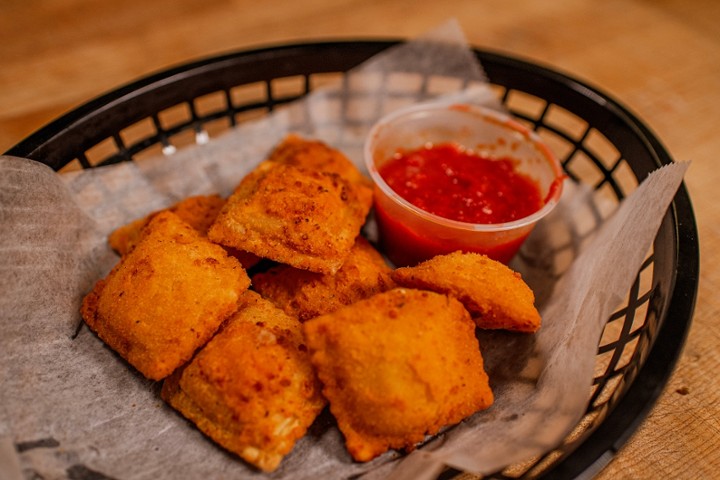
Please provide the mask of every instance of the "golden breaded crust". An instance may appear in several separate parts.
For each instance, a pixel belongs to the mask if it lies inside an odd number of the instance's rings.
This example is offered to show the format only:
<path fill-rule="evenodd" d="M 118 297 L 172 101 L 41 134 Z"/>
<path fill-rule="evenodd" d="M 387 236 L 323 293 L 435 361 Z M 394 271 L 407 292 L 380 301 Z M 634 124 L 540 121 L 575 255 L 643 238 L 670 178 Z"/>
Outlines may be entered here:
<path fill-rule="evenodd" d="M 115 230 L 109 235 L 108 240 L 110 247 L 122 256 L 126 254 L 133 248 L 140 238 L 142 230 L 158 212 L 167 211 L 174 213 L 204 236 L 205 236 L 226 201 L 218 195 L 200 195 L 186 198 L 167 209 L 154 212 L 144 218 L 136 220 Z M 238 259 L 245 269 L 249 269 L 261 260 L 253 254 L 236 249 L 228 248 L 228 253 Z"/>
<path fill-rule="evenodd" d="M 149 220 L 149 216 L 133 221 L 114 230 L 108 237 L 109 246 L 117 253 L 122 256 L 127 254 L 135 245 L 139 239 L 141 230 L 146 226 Z"/>
<path fill-rule="evenodd" d="M 392 448 L 412 449 L 429 434 L 435 434 L 444 426 L 455 424 L 475 412 L 489 407 L 493 400 L 475 332 L 475 326 L 464 307 L 456 299 L 433 292 L 397 288 L 307 321 L 303 325 L 313 364 L 323 385 L 323 392 L 346 440 L 346 447 L 355 460 L 367 461 Z"/>
<path fill-rule="evenodd" d="M 218 216 L 208 233 L 209 239 L 220 244 L 251 252 L 263 258 L 267 258 L 302 269 L 323 273 L 335 273 L 342 265 L 349 253 L 370 209 L 372 198 L 371 193 L 361 198 L 348 182 L 336 174 L 312 171 L 290 165 L 265 161 L 243 179 Z"/>
<path fill-rule="evenodd" d="M 365 188 L 372 191 L 372 182 L 358 170 L 354 163 L 347 158 L 342 152 L 320 141 L 306 139 L 296 134 L 289 134 L 283 140 L 272 152 L 268 158 L 269 161 L 292 165 L 312 170 L 338 174 L 359 188 Z"/>
<path fill-rule="evenodd" d="M 153 216 L 162 211 L 170 211 L 176 214 L 184 221 L 204 235 L 205 235 L 225 202 L 219 195 L 201 195 L 187 198 L 175 204 L 167 209 L 154 212 L 146 217 L 134 221 L 117 229 L 110 234 L 108 240 L 110 245 L 118 254 L 123 255 L 129 252 L 137 242 L 140 236 L 140 232 Z"/>
<path fill-rule="evenodd" d="M 223 248 L 213 244 L 173 213 L 161 212 L 154 216 L 144 229 L 137 244 L 118 264 L 104 280 L 99 281 L 83 302 L 81 313 L 86 323 L 106 343 L 148 378 L 155 380 L 164 378 L 190 358 L 196 350 L 207 342 L 226 318 L 235 311 L 240 294 L 249 287 L 249 278 L 237 259 L 228 256 Z"/>
<path fill-rule="evenodd" d="M 320 385 L 310 363 L 299 321 L 287 315 L 254 292 L 246 291 L 241 298 L 238 311 L 227 322 L 220 331 L 195 357 L 188 365 L 164 381 L 161 397 L 219 444 L 264 471 L 272 471 L 305 433 L 326 403 L 320 392 Z"/>
<path fill-rule="evenodd" d="M 280 265 L 253 276 L 252 281 L 254 289 L 287 313 L 304 321 L 319 315 L 331 312 L 344 305 L 348 305 L 377 293 L 390 289 L 394 285 L 389 275 L 390 269 L 382 257 L 364 237 L 358 236 L 349 256 L 336 274 L 321 274 L 298 269 L 285 265 Z"/>
<path fill-rule="evenodd" d="M 481 254 L 456 252 L 435 257 L 416 266 L 399 268 L 391 273 L 391 277 L 398 285 L 435 291 L 452 295 L 459 299 L 469 311 L 479 328 L 488 329 L 502 329 L 530 333 L 535 332 L 541 327 L 541 317 L 534 305 L 534 294 L 519 274 L 508 267 Z"/>

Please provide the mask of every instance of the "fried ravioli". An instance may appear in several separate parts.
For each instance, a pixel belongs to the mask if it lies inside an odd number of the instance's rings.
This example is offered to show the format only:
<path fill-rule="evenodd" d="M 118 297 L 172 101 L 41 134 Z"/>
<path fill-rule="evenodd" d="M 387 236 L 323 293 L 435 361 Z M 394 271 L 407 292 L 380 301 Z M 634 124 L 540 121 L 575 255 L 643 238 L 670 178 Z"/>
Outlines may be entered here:
<path fill-rule="evenodd" d="M 489 407 L 493 400 L 475 332 L 475 326 L 465 308 L 454 298 L 433 292 L 397 288 L 307 321 L 303 326 L 313 364 L 323 385 L 323 392 L 344 436 L 348 451 L 356 461 L 368 461 L 390 449 L 411 449 L 427 435 L 437 433 L 442 427 L 455 424 L 475 412 Z"/>
<path fill-rule="evenodd" d="M 336 274 L 321 274 L 298 269 L 285 265 L 278 265 L 262 273 L 256 274 L 252 279 L 253 286 L 256 291 L 289 314 L 298 318 L 303 322 L 318 315 L 329 313 L 341 307 L 391 288 L 393 284 L 389 277 L 390 269 L 383 258 L 365 238 L 358 236 L 349 256 Z"/>
<path fill-rule="evenodd" d="M 224 320 L 235 311 L 240 294 L 249 287 L 250 281 L 243 267 L 220 246 L 213 244 L 172 212 L 161 212 L 154 216 L 143 230 L 137 244 L 116 266 L 105 279 L 98 281 L 93 289 L 84 299 L 81 310 L 84 321 L 110 347 L 148 378 L 158 380 L 167 376 L 192 357 L 195 351 L 209 340 Z"/>
<path fill-rule="evenodd" d="M 360 172 L 354 164 L 340 151 L 329 146 L 321 141 L 305 139 L 295 134 L 290 134 L 275 148 L 268 158 L 269 161 L 297 166 L 311 170 L 335 173 L 344 178 L 360 189 L 372 190 L 372 182 Z"/>
<path fill-rule="evenodd" d="M 275 470 L 283 458 L 304 434 L 326 403 L 320 392 L 320 385 L 310 363 L 299 321 L 287 315 L 254 292 L 248 291 L 243 294 L 237 311 L 227 322 L 220 331 L 195 357 L 187 366 L 179 370 L 165 381 L 161 392 L 162 398 L 216 442 L 263 471 Z"/>
<path fill-rule="evenodd" d="M 219 195 L 202 195 L 189 197 L 162 211 L 170 211 L 174 213 L 191 226 L 203 234 L 207 232 L 225 202 Z M 138 241 L 142 229 L 158 211 L 152 213 L 146 217 L 134 221 L 117 229 L 111 233 L 108 239 L 111 248 L 121 255 L 128 253 Z"/>
<path fill-rule="evenodd" d="M 471 314 L 478 327 L 484 329 L 504 329 L 512 331 L 531 333 L 535 332 L 541 327 L 541 317 L 534 305 L 534 294 L 519 274 L 503 264 L 480 254 L 456 252 L 435 257 L 416 266 L 399 268 L 391 273 L 391 278 L 400 286 L 425 289 L 452 295 L 461 301 Z"/>
<path fill-rule="evenodd" d="M 372 198 L 371 193 L 361 195 L 345 179 L 334 173 L 319 172 L 281 163 L 265 161 L 244 178 L 221 211 L 208 233 L 210 240 L 226 246 L 236 248 L 298 268 L 321 273 L 335 273 L 342 265 L 349 253 L 370 209 Z"/>
<path fill-rule="evenodd" d="M 175 214 L 203 235 L 207 235 L 207 231 L 215 220 L 226 201 L 218 195 L 202 195 L 189 197 L 164 210 L 154 212 L 145 217 L 118 228 L 109 235 L 108 240 L 110 247 L 122 256 L 128 253 L 135 245 L 140 237 L 142 230 L 157 213 L 164 211 L 169 211 Z M 257 256 L 237 249 L 228 249 L 229 253 L 240 261 L 244 268 L 248 269 L 257 264 L 260 260 Z"/>

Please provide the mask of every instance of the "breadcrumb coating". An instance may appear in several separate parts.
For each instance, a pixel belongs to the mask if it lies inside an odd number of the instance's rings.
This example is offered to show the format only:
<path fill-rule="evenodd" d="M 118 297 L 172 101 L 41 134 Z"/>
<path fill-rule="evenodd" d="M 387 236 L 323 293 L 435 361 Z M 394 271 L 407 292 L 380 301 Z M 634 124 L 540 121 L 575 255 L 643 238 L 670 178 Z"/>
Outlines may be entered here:
<path fill-rule="evenodd" d="M 240 263 L 219 246 L 213 244 L 173 213 L 163 212 L 153 217 L 144 229 L 136 246 L 124 256 L 106 278 L 97 282 L 94 288 L 84 299 L 81 310 L 84 321 L 108 345 L 148 378 L 158 380 L 170 375 L 174 370 L 191 358 L 194 352 L 209 340 L 224 320 L 235 311 L 240 294 L 249 287 L 250 280 Z"/>
<path fill-rule="evenodd" d="M 161 394 L 166 401 L 216 442 L 258 468 L 267 472 L 275 470 L 298 439 L 302 437 L 326 403 L 320 392 L 320 385 L 311 364 L 299 321 L 289 316 L 253 291 L 246 291 L 241 298 L 238 311 L 229 319 L 222 329 L 195 357 L 189 364 L 165 380 Z"/>
<path fill-rule="evenodd" d="M 434 292 L 396 288 L 307 321 L 303 325 L 313 364 L 323 385 L 323 392 L 345 438 L 346 448 L 356 461 L 368 461 L 390 449 L 411 450 L 428 435 L 436 434 L 442 427 L 455 424 L 479 410 L 488 408 L 493 401 L 473 323 L 464 307 L 456 299 Z"/>
<path fill-rule="evenodd" d="M 334 173 L 319 172 L 291 165 L 265 161 L 243 179 L 238 187 L 228 200 L 207 235 L 213 242 L 251 252 L 260 257 L 269 259 L 298 268 L 321 273 L 336 273 L 349 254 L 370 209 L 372 198 L 370 190 L 362 195 L 348 181 Z"/>
<path fill-rule="evenodd" d="M 484 329 L 503 329 L 520 332 L 531 333 L 535 332 L 541 327 L 541 317 L 534 304 L 534 293 L 522 279 L 521 275 L 503 264 L 478 253 L 463 253 L 458 251 L 450 254 L 437 256 L 416 266 L 399 268 L 391 273 L 392 279 L 399 285 L 408 287 L 425 289 L 452 295 L 462 302 L 471 314 L 478 327 Z"/>
<path fill-rule="evenodd" d="M 348 305 L 377 293 L 390 289 L 394 284 L 390 278 L 390 268 L 376 249 L 364 237 L 358 237 L 349 256 L 336 274 L 321 274 L 298 269 L 285 265 L 278 265 L 262 273 L 254 275 L 252 279 L 254 289 L 264 297 L 269 299 L 287 313 L 305 321 L 316 316 L 334 311 L 344 305 Z"/>
<path fill-rule="evenodd" d="M 174 213 L 204 236 L 206 236 L 207 232 L 225 203 L 224 199 L 216 194 L 211 195 L 201 195 L 189 197 L 180 201 L 167 209 L 156 211 L 143 218 L 134 221 L 118 228 L 109 235 L 108 240 L 109 246 L 120 255 L 125 255 L 135 246 L 141 235 L 142 230 L 154 216 L 163 211 L 169 211 Z M 235 249 L 228 249 L 229 253 L 240 261 L 244 268 L 249 269 L 260 261 L 258 257 L 250 253 Z"/>

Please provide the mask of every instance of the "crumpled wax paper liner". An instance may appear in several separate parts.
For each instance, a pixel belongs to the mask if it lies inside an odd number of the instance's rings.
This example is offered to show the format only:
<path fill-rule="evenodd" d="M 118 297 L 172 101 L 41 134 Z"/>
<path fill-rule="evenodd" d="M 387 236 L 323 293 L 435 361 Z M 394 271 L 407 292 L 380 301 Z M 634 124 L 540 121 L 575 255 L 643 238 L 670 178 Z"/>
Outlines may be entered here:
<path fill-rule="evenodd" d="M 179 150 L 171 156 L 59 175 L 37 162 L 4 157 L 0 161 L 0 264 L 2 351 L 0 373 L 0 469 L 9 479 L 38 476 L 45 478 L 347 478 L 353 476 L 412 478 L 430 478 L 445 465 L 482 474 L 545 452 L 561 441 L 586 410 L 597 345 L 605 321 L 630 287 L 688 164 L 673 164 L 653 173 L 607 222 L 596 225 L 597 233 L 583 245 L 571 245 L 574 259 L 559 272 L 553 262 L 558 245 L 566 241 L 597 200 L 588 189 L 567 181 L 561 205 L 536 229 L 513 266 L 522 273 L 535 292 L 545 323 L 537 335 L 527 336 L 492 331 L 478 334 L 496 398 L 495 406 L 451 428 L 405 458 L 392 451 L 367 464 L 352 462 L 329 412 L 324 412 L 273 474 L 261 474 L 213 443 L 159 399 L 159 384 L 143 378 L 82 325 L 78 311 L 83 296 L 119 259 L 106 245 L 106 235 L 116 227 L 190 195 L 213 193 L 229 194 L 240 179 L 289 131 L 324 140 L 341 149 L 362 168 L 362 146 L 367 129 L 379 116 L 406 105 L 429 100 L 470 101 L 501 109 L 455 22 L 449 22 L 417 39 L 384 52 L 352 71 L 341 84 L 326 87 L 293 104 L 203 145 Z"/>

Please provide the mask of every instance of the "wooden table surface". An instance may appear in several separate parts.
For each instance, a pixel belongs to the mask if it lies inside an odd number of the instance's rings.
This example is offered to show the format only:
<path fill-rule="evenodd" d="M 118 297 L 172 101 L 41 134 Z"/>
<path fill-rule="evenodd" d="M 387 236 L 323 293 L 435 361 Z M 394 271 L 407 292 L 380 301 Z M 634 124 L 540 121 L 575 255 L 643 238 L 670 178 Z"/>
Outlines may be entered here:
<path fill-rule="evenodd" d="M 621 100 L 655 131 L 676 160 L 693 161 L 685 180 L 695 207 L 701 246 L 701 281 L 692 328 L 676 371 L 648 418 L 617 456 L 597 477 L 603 479 L 720 478 L 720 352 L 720 326 L 716 320 L 720 303 L 713 294 L 720 281 L 717 267 L 720 262 L 720 202 L 714 200 L 720 180 L 720 168 L 714 164 L 720 154 L 720 2 L 713 0 L 556 0 L 550 3 L 527 0 L 445 0 L 441 2 L 418 2 L 410 0 L 264 0 L 1 0 L 0 9 L 0 153 L 62 113 L 102 93 L 151 72 L 186 61 L 232 50 L 302 40 L 414 37 L 451 17 L 457 18 L 471 44 L 541 62 L 585 80 Z"/>

